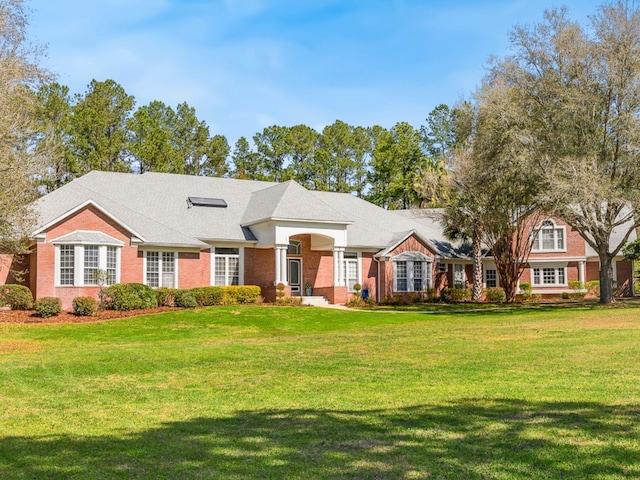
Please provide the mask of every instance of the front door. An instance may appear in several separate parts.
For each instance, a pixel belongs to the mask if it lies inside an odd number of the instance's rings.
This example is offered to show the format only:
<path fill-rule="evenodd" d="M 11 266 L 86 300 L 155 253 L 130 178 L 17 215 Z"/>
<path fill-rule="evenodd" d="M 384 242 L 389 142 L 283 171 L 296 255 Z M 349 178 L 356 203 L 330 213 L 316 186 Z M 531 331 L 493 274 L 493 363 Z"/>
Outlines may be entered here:
<path fill-rule="evenodd" d="M 291 295 L 301 295 L 301 276 L 301 258 L 288 258 L 288 273 L 289 283 L 291 290 Z"/>

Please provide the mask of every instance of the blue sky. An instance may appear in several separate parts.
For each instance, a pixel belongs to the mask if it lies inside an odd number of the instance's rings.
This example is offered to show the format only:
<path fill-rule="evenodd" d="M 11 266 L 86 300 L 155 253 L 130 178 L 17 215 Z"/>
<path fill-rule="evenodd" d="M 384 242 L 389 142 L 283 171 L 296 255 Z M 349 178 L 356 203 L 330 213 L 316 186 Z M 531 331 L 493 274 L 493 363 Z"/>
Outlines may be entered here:
<path fill-rule="evenodd" d="M 440 103 L 452 104 L 471 93 L 481 81 L 489 56 L 507 54 L 512 26 L 540 21 L 544 9 L 566 4 L 572 17 L 584 21 L 603 2 L 594 0 L 540 1 L 322 0 L 30 0 L 31 39 L 47 46 L 46 64 L 73 93 L 84 93 L 90 80 L 114 79 L 136 98 L 137 107 L 158 99 L 171 106 L 186 101 L 210 127 L 212 134 L 224 134 L 232 145 L 241 135 L 249 138 L 267 126 L 305 124 L 319 130 L 338 119 L 354 125 L 390 127 L 403 120 L 419 128 L 430 111 Z"/>

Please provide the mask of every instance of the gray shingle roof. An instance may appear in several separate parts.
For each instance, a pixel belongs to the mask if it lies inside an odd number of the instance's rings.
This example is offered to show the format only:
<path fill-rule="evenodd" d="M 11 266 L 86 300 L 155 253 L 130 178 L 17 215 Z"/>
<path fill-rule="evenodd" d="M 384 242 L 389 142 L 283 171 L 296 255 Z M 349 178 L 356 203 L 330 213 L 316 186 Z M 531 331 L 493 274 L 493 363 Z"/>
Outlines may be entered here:
<path fill-rule="evenodd" d="M 348 247 L 382 250 L 401 234 L 414 230 L 437 249 L 440 256 L 468 258 L 468 251 L 463 244 L 455 244 L 446 239 L 438 222 L 421 211 L 388 211 L 350 194 L 310 191 L 292 181 L 279 183 L 159 173 L 131 174 L 93 171 L 36 201 L 40 216 L 40 229 L 86 202 L 91 201 L 142 238 L 145 244 L 202 248 L 209 241 L 252 242 L 256 240 L 250 228 L 251 224 L 273 218 L 300 221 L 332 222 L 347 225 Z M 188 206 L 187 197 L 203 197 L 224 199 L 228 206 L 224 208 Z"/>
<path fill-rule="evenodd" d="M 265 220 L 276 219 L 341 223 L 350 223 L 348 216 L 330 206 L 319 197 L 294 181 L 290 180 L 286 182 L 253 192 L 241 222 L 244 225 L 251 225 Z"/>

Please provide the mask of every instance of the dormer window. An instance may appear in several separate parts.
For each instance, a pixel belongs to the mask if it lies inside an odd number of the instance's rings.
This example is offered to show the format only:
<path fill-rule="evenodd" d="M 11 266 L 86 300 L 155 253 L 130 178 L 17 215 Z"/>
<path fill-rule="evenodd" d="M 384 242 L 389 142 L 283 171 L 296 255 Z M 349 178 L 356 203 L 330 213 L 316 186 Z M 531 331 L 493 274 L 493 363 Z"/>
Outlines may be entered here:
<path fill-rule="evenodd" d="M 533 241 L 532 251 L 537 252 L 551 252 L 555 251 L 562 252 L 566 251 L 566 228 L 563 226 L 558 226 L 551 220 L 545 220 L 539 228 L 534 229 L 535 237 Z"/>

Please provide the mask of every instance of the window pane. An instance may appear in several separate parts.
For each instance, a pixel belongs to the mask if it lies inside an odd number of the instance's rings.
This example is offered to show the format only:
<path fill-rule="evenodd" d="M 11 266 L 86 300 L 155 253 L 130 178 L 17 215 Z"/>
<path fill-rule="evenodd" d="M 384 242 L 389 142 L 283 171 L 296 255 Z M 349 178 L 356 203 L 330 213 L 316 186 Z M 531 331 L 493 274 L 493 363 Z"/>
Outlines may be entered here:
<path fill-rule="evenodd" d="M 296 240 L 291 240 L 289 245 L 288 246 L 287 250 L 287 254 L 292 255 L 299 255 L 301 252 L 301 242 Z"/>
<path fill-rule="evenodd" d="M 558 268 L 557 270 L 558 276 L 557 274 L 558 280 L 558 284 L 562 284 L 562 285 L 566 283 L 565 278 L 565 268 Z"/>
<path fill-rule="evenodd" d="M 96 245 L 85 245 L 84 248 L 84 285 L 97 284 L 96 273 L 99 268 L 99 247 Z"/>
<path fill-rule="evenodd" d="M 228 257 L 228 265 L 229 273 L 228 271 L 229 283 L 231 285 L 239 285 L 239 257 Z"/>
<path fill-rule="evenodd" d="M 60 285 L 74 285 L 74 245 L 61 245 L 60 248 Z"/>
<path fill-rule="evenodd" d="M 556 229 L 557 247 L 557 249 L 564 249 L 564 230 L 562 229 Z"/>
<path fill-rule="evenodd" d="M 465 286 L 464 275 L 464 265 L 462 264 L 454 264 L 454 274 L 453 279 L 455 288 L 464 288 Z"/>
<path fill-rule="evenodd" d="M 486 276 L 485 280 L 487 289 L 488 288 L 496 288 L 497 286 L 497 271 L 494 269 L 489 269 L 485 271 L 485 276 Z"/>
<path fill-rule="evenodd" d="M 226 285 L 226 258 L 222 257 L 216 256 L 214 266 L 215 264 L 215 269 L 214 276 L 215 274 L 214 283 L 217 286 L 222 286 Z"/>
<path fill-rule="evenodd" d="M 407 266 L 406 261 L 395 261 L 396 269 L 396 279 L 397 291 L 407 291 Z"/>
<path fill-rule="evenodd" d="M 423 291 L 423 274 L 424 262 L 420 261 L 413 261 L 413 291 Z"/>
<path fill-rule="evenodd" d="M 159 287 L 159 252 L 147 252 L 147 283 L 150 287 L 154 288 Z"/>
<path fill-rule="evenodd" d="M 172 252 L 162 252 L 162 287 L 173 288 L 175 287 L 175 254 Z"/>
<path fill-rule="evenodd" d="M 554 268 L 543 268 L 542 276 L 543 284 L 555 284 L 556 282 L 556 269 Z"/>
<path fill-rule="evenodd" d="M 544 229 L 541 231 L 542 237 L 542 249 L 545 250 L 552 250 L 555 248 L 554 241 L 554 230 L 552 229 Z"/>
<path fill-rule="evenodd" d="M 107 247 L 107 263 L 106 267 L 107 273 L 107 285 L 111 285 L 116 283 L 117 275 L 117 251 L 116 247 Z"/>
<path fill-rule="evenodd" d="M 533 284 L 538 285 L 542 284 L 541 283 L 540 278 L 540 269 L 538 268 L 534 268 L 533 271 Z"/>
<path fill-rule="evenodd" d="M 354 291 L 353 286 L 357 283 L 359 283 L 358 278 L 358 264 L 357 259 L 348 258 L 344 262 L 344 268 L 345 278 L 347 285 L 349 291 Z"/>

